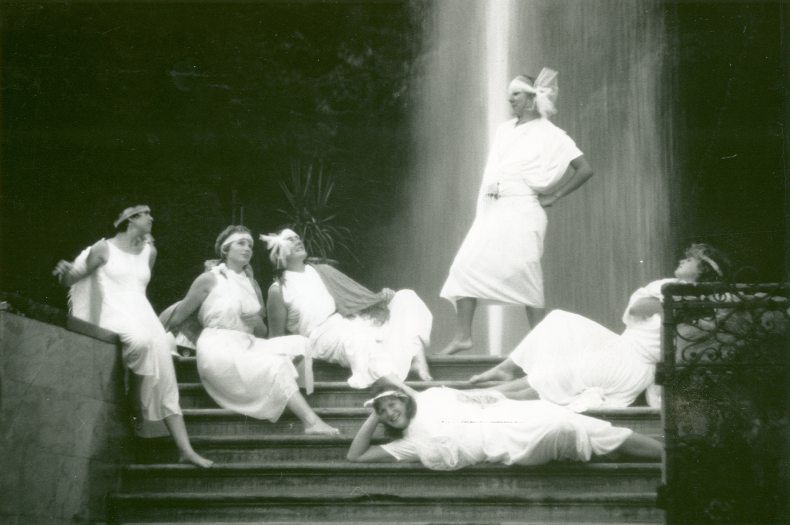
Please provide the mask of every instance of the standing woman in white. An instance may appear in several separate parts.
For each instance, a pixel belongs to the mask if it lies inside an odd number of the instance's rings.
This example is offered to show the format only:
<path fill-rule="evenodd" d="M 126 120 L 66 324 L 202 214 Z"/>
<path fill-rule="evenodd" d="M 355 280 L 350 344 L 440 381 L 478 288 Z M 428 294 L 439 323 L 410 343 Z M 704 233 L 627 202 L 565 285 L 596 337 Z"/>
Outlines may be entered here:
<path fill-rule="evenodd" d="M 531 327 L 543 317 L 544 298 L 541 262 L 547 219 L 544 209 L 579 188 L 593 175 L 592 169 L 572 139 L 547 118 L 554 113 L 557 94 L 556 72 L 545 67 L 534 82 L 526 76 L 517 76 L 509 85 L 509 101 L 515 118 L 500 125 L 496 132 L 483 177 L 475 219 L 453 262 L 440 296 L 454 303 L 458 315 L 454 338 L 440 353 L 451 354 L 473 348 L 471 326 L 478 300 L 483 300 L 492 304 L 525 305 Z"/>
<path fill-rule="evenodd" d="M 157 253 L 151 238 L 153 218 L 147 205 L 139 205 L 125 209 L 114 223 L 117 234 L 109 240 L 102 239 L 82 252 L 73 263 L 60 261 L 53 272 L 64 286 L 71 287 L 69 301 L 72 315 L 117 333 L 123 342 L 123 362 L 134 374 L 134 389 L 139 397 L 142 417 L 148 421 L 164 421 L 180 452 L 180 460 L 207 468 L 213 463 L 195 452 L 190 443 L 179 404 L 179 394 L 171 353 L 175 348 L 175 341 L 167 335 L 146 296 L 146 290 Z"/>

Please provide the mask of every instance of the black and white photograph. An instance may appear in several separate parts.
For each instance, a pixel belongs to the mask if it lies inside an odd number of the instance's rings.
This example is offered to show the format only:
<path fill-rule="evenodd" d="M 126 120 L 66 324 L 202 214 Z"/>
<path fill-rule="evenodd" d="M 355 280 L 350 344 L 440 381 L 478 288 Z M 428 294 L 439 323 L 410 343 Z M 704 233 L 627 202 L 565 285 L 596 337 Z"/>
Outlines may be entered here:
<path fill-rule="evenodd" d="M 287 524 L 500 525 L 761 525 L 790 523 L 790 292 L 788 99 L 790 3 L 774 0 L 0 0 L 0 523 L 11 525 L 234 523 Z"/>

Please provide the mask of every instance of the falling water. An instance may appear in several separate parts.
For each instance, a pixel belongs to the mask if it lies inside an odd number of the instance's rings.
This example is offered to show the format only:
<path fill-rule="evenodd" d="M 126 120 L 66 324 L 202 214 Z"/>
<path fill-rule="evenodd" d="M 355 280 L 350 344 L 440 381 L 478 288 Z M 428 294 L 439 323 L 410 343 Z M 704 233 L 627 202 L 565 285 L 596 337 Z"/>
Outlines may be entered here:
<path fill-rule="evenodd" d="M 416 159 L 410 184 L 409 208 L 404 217 L 398 217 L 393 232 L 410 232 L 399 240 L 396 253 L 386 255 L 392 266 L 426 301 L 434 313 L 434 349 L 449 341 L 454 325 L 452 306 L 437 296 L 453 258 L 471 224 L 490 137 L 494 126 L 507 118 L 507 80 L 520 72 L 536 75 L 543 65 L 559 70 L 558 114 L 552 119 L 572 136 L 597 172 L 593 180 L 548 211 L 549 221 L 543 260 L 547 306 L 579 312 L 619 331 L 622 307 L 633 288 L 669 272 L 671 262 L 669 220 L 670 152 L 668 89 L 672 86 L 665 72 L 666 39 L 663 13 L 658 1 L 602 0 L 553 0 L 465 2 L 442 0 L 432 3 L 432 19 L 426 24 L 428 46 L 418 66 L 420 99 L 415 114 Z M 479 308 L 474 328 L 478 351 L 509 352 L 528 329 L 523 308 Z"/>

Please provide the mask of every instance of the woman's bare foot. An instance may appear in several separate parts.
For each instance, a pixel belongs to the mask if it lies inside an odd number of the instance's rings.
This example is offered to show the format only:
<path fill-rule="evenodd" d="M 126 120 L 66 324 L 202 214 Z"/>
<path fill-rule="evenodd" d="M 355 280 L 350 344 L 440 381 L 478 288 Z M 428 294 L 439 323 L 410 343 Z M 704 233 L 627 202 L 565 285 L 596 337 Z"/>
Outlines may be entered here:
<path fill-rule="evenodd" d="M 473 346 L 473 342 L 471 338 L 457 339 L 459 338 L 452 338 L 454 339 L 443 348 L 439 353 L 439 355 L 452 355 L 459 352 L 471 349 Z"/>
<path fill-rule="evenodd" d="M 515 376 L 497 367 L 495 367 L 480 374 L 474 375 L 468 381 L 473 384 L 481 383 L 491 381 L 509 381 L 514 380 Z"/>
<path fill-rule="evenodd" d="M 314 434 L 332 436 L 340 434 L 340 430 L 327 424 L 320 419 L 318 419 L 315 423 L 305 426 L 305 434 Z"/>
<path fill-rule="evenodd" d="M 208 468 L 212 466 L 214 462 L 199 455 L 194 450 L 187 453 L 181 453 L 179 457 L 179 463 L 190 463 L 196 466 L 203 468 Z"/>

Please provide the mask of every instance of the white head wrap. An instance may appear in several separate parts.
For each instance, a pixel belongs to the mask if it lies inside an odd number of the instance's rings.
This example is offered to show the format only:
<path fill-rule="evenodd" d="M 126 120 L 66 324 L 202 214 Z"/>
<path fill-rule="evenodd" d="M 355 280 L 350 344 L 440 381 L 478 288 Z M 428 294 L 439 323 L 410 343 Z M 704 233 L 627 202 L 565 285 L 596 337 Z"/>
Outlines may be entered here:
<path fill-rule="evenodd" d="M 146 212 L 150 213 L 150 207 L 146 205 L 138 205 L 124 209 L 113 223 L 113 227 L 117 228 L 120 223 L 130 218 L 135 215 Z"/>
<path fill-rule="evenodd" d="M 519 76 L 512 80 L 509 86 L 509 92 L 527 92 L 535 95 L 536 106 L 539 113 L 546 118 L 556 113 L 556 109 L 555 105 L 558 94 L 557 71 L 544 67 L 541 71 L 534 83 L 534 85 L 530 85 L 525 77 Z"/>
<path fill-rule="evenodd" d="M 259 238 L 266 243 L 269 254 L 269 258 L 273 265 L 278 269 L 285 268 L 287 256 L 291 254 L 291 245 L 288 238 L 292 236 L 299 236 L 293 230 L 286 228 L 278 234 L 269 234 L 267 235 L 261 234 Z"/>
<path fill-rule="evenodd" d="M 232 243 L 238 240 L 243 239 L 248 239 L 252 245 L 253 240 L 251 235 L 245 232 L 234 232 L 225 239 L 220 246 L 220 251 L 224 250 L 224 248 L 228 246 Z"/>
<path fill-rule="evenodd" d="M 367 408 L 373 406 L 376 400 L 386 397 L 390 397 L 407 398 L 408 396 L 400 391 L 392 390 L 387 390 L 383 392 L 364 402 L 363 407 Z"/>

